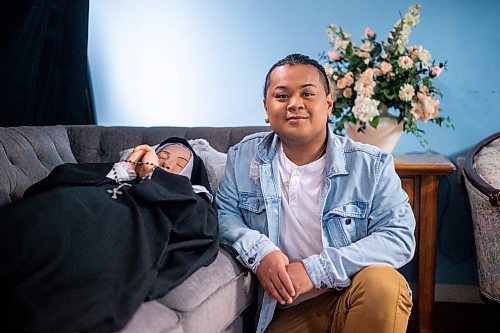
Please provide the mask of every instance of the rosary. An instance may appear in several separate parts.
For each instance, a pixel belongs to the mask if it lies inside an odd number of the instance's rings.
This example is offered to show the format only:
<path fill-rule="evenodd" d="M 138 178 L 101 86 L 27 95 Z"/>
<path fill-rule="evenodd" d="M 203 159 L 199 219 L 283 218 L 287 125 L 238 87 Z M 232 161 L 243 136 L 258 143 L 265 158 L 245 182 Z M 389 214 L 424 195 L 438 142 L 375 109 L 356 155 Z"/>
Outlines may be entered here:
<path fill-rule="evenodd" d="M 117 199 L 117 195 L 120 195 L 124 193 L 120 190 L 124 187 L 132 187 L 132 185 L 128 183 L 124 182 L 122 178 L 118 176 L 118 174 L 115 168 L 113 165 L 112 169 L 113 173 L 113 177 L 118 186 L 110 190 L 107 190 L 108 193 L 112 194 L 110 198 Z M 139 161 L 135 162 L 130 160 L 124 160 L 119 162 L 125 162 L 129 163 L 133 165 L 150 165 L 153 167 L 152 168 L 145 176 L 140 179 L 141 181 L 150 177 L 154 171 L 156 169 L 157 165 L 149 162 L 145 162 Z"/>

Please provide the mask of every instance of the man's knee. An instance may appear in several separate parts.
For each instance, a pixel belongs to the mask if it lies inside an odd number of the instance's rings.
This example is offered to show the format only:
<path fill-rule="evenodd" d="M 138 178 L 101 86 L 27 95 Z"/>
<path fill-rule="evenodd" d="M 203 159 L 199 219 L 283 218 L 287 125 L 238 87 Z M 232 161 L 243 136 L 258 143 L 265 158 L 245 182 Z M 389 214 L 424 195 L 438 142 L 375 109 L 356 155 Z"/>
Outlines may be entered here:
<path fill-rule="evenodd" d="M 408 284 L 403 276 L 396 270 L 390 267 L 381 265 L 367 267 L 358 272 L 353 278 L 350 286 L 343 295 L 343 300 L 340 304 L 344 307 L 343 311 L 337 312 L 338 317 L 334 319 L 334 326 L 338 331 L 355 332 L 405 332 L 412 307 L 411 294 Z"/>
<path fill-rule="evenodd" d="M 355 275 L 352 281 L 352 285 L 354 288 L 362 291 L 363 295 L 372 297 L 376 299 L 387 298 L 397 298 L 401 296 L 407 298 L 411 298 L 411 293 L 406 279 L 396 270 L 388 266 L 380 265 L 375 265 L 373 266 L 369 266 L 363 269 Z"/>

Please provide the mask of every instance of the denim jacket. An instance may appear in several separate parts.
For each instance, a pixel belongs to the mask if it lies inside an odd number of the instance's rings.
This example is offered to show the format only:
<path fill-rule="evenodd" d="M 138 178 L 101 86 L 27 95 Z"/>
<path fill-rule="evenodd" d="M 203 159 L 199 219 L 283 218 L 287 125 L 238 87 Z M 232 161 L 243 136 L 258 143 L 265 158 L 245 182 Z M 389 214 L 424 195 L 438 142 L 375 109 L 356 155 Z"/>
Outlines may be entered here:
<path fill-rule="evenodd" d="M 337 136 L 328 131 L 328 138 L 323 182 L 320 194 L 323 251 L 302 261 L 315 288 L 332 288 L 341 289 L 350 285 L 352 276 L 364 267 L 379 264 L 398 268 L 409 262 L 413 256 L 415 248 L 414 228 L 415 219 L 406 194 L 402 189 L 400 180 L 395 171 L 392 155 L 371 146 L 357 143 L 345 138 Z M 216 201 L 218 209 L 221 243 L 232 247 L 237 253 L 237 259 L 244 265 L 255 272 L 262 258 L 274 250 L 279 250 L 281 188 L 279 182 L 277 152 L 278 136 L 271 132 L 254 134 L 246 137 L 239 143 L 229 149 L 225 173 L 219 188 Z M 276 302 L 259 288 L 259 304 L 260 311 L 257 332 L 263 332 L 273 317 Z"/>

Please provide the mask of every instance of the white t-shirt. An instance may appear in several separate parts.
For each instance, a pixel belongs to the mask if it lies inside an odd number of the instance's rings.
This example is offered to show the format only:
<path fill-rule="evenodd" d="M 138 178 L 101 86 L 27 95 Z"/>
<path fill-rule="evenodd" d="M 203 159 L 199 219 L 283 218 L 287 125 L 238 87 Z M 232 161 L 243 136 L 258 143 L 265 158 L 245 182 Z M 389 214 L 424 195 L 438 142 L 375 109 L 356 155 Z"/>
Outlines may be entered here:
<path fill-rule="evenodd" d="M 323 172 L 325 164 L 325 159 L 324 155 L 317 160 L 302 166 L 297 166 L 287 158 L 280 143 L 278 150 L 280 181 L 282 193 L 280 221 L 280 244 L 279 246 L 283 253 L 287 255 L 291 263 L 300 261 L 312 255 L 321 253 L 323 249 L 322 239 L 321 222 L 320 191 L 323 180 Z M 293 305 L 297 304 L 303 301 L 317 296 L 325 291 L 321 289 L 314 289 L 309 292 L 300 296 L 294 301 Z"/>

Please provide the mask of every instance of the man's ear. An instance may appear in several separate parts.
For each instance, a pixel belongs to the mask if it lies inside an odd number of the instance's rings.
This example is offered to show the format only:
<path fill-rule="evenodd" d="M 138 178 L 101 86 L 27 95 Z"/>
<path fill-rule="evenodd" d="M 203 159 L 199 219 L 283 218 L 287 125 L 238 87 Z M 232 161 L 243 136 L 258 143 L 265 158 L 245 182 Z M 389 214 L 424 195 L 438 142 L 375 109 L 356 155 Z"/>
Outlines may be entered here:
<path fill-rule="evenodd" d="M 263 106 L 265 110 L 266 114 L 267 115 L 268 115 L 267 106 L 266 99 L 263 99 Z"/>
<path fill-rule="evenodd" d="M 332 92 L 327 95 L 327 100 L 328 110 L 332 111 L 333 110 L 334 102 L 333 98 L 333 94 Z"/>

